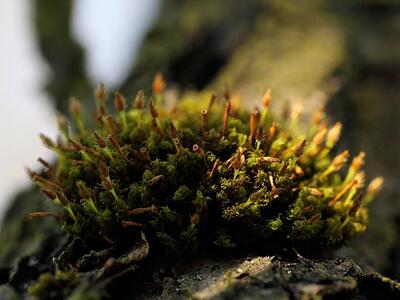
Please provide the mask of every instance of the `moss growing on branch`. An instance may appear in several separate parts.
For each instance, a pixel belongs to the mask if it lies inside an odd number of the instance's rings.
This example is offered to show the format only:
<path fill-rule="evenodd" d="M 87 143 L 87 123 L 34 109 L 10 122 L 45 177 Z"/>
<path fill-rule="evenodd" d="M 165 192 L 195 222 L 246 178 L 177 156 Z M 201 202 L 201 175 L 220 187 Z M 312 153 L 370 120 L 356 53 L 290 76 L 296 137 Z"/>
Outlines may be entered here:
<path fill-rule="evenodd" d="M 30 218 L 52 216 L 59 218 L 62 228 L 73 237 L 83 239 L 87 245 L 82 255 L 69 262 L 76 271 L 102 267 L 105 261 L 99 253 L 109 258 L 118 255 L 136 243 L 145 241 L 149 248 L 140 255 L 140 261 L 149 254 L 163 259 L 184 257 L 205 249 L 219 249 L 225 251 L 261 248 L 276 244 L 289 245 L 312 252 L 317 252 L 338 247 L 351 238 L 365 231 L 368 218 L 367 207 L 381 187 L 383 179 L 377 178 L 367 185 L 363 168 L 365 153 L 360 153 L 351 159 L 348 151 L 334 153 L 342 128 L 339 123 L 329 127 L 322 111 L 317 111 L 309 127 L 305 130 L 300 129 L 299 120 L 300 112 L 296 106 L 289 115 L 277 120 L 270 112 L 271 91 L 267 91 L 260 102 L 260 107 L 250 111 L 245 110 L 227 89 L 221 96 L 205 94 L 187 94 L 171 105 L 161 76 L 157 76 L 153 85 L 153 95 L 147 97 L 140 90 L 134 99 L 127 99 L 118 92 L 114 94 L 115 113 L 107 112 L 105 103 L 109 97 L 103 85 L 96 90 L 97 106 L 96 113 L 97 127 L 93 129 L 86 127 L 81 117 L 82 112 L 76 98 L 71 103 L 71 111 L 75 122 L 69 127 L 64 117 L 59 117 L 60 135 L 56 142 L 41 134 L 44 144 L 58 155 L 58 161 L 54 166 L 42 161 L 45 169 L 40 174 L 29 170 L 32 180 L 36 182 L 46 196 L 61 207 L 62 213 L 32 212 Z M 95 263 L 87 264 L 89 251 L 95 252 Z"/>

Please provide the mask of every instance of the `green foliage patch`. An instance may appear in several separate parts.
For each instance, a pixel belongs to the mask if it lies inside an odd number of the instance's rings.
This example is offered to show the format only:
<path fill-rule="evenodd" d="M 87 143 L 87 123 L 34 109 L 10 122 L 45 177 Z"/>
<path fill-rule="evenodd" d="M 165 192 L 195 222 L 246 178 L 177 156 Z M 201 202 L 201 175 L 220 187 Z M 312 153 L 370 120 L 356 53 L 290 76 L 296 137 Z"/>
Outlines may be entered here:
<path fill-rule="evenodd" d="M 225 251 L 267 246 L 277 242 L 318 251 L 338 247 L 349 239 L 365 231 L 367 223 L 367 206 L 382 186 L 382 178 L 375 179 L 366 188 L 363 168 L 365 153 L 360 153 L 347 165 L 350 153 L 346 150 L 335 155 L 335 146 L 341 133 L 341 124 L 337 123 L 330 128 L 322 110 L 316 112 L 308 129 L 301 130 L 299 124 L 300 112 L 297 106 L 279 120 L 270 113 L 271 92 L 267 90 L 259 107 L 249 112 L 239 105 L 239 99 L 227 90 L 220 96 L 189 93 L 177 100 L 166 90 L 161 76 L 156 76 L 153 85 L 153 96 L 147 97 L 140 91 L 131 103 L 118 92 L 114 94 L 115 114 L 106 110 L 107 93 L 101 84 L 97 91 L 96 128 L 92 129 L 85 125 L 79 103 L 75 98 L 71 102 L 71 113 L 74 119 L 73 126 L 69 126 L 66 117 L 59 116 L 60 137 L 55 141 L 41 134 L 44 144 L 58 155 L 58 160 L 54 166 L 40 159 L 45 168 L 41 174 L 29 170 L 32 180 L 36 182 L 47 197 L 62 208 L 61 213 L 33 212 L 29 217 L 54 216 L 59 217 L 62 228 L 72 236 L 83 238 L 95 250 L 100 250 L 107 245 L 133 243 L 145 237 L 151 252 L 164 257 L 180 257 L 194 253 L 204 248 L 213 248 Z"/>

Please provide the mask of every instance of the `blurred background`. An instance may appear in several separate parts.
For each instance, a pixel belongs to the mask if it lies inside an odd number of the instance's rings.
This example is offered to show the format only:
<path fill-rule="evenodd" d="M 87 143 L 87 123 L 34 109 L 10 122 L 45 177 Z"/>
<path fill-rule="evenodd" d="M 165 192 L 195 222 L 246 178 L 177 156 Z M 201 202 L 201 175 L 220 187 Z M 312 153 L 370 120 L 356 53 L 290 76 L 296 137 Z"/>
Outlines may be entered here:
<path fill-rule="evenodd" d="M 301 0 L 297 1 L 283 0 L 145 0 L 85 0 L 65 1 L 43 0 L 1 0 L 0 8 L 0 164 L 4 170 L 0 173 L 0 212 L 4 216 L 0 231 L 0 244 L 7 240 L 7 245 L 0 248 L 0 263 L 11 262 L 35 249 L 46 236 L 57 230 L 50 219 L 28 224 L 25 217 L 26 213 L 45 206 L 39 193 L 30 185 L 24 172 L 24 166 L 36 167 L 36 157 L 41 156 L 51 160 L 51 155 L 41 146 L 37 134 L 41 132 L 56 137 L 55 111 L 67 113 L 69 95 L 77 96 L 88 108 L 93 102 L 93 88 L 102 80 L 110 90 L 120 90 L 130 97 L 139 89 L 150 89 L 152 79 L 157 72 L 163 73 L 169 85 L 181 90 L 188 88 L 197 90 L 208 89 L 222 91 L 225 81 L 250 106 L 259 101 L 266 88 L 272 88 L 274 109 L 277 114 L 288 104 L 302 100 L 305 116 L 317 108 L 325 105 L 331 121 L 343 121 L 345 130 L 341 147 L 349 147 L 353 154 L 365 149 L 368 155 L 366 168 L 370 178 L 379 175 L 385 176 L 385 190 L 372 206 L 368 232 L 342 250 L 340 255 L 355 258 L 357 262 L 363 264 L 394 278 L 400 278 L 400 27 L 400 0 Z"/>
<path fill-rule="evenodd" d="M 82 48 L 85 53 L 84 59 L 78 62 L 78 66 L 66 65 L 59 68 L 75 68 L 71 70 L 54 70 L 41 52 L 35 25 L 37 6 L 34 1 L 24 0 L 0 1 L 0 128 L 12 128 L 12 130 L 1 130 L 0 164 L 8 172 L 3 172 L 0 176 L 0 215 L 2 215 L 8 200 L 18 190 L 25 187 L 29 184 L 28 178 L 25 174 L 24 167 L 38 167 L 35 160 L 40 156 L 51 160 L 51 153 L 43 148 L 38 137 L 39 131 L 56 138 L 55 106 L 53 102 L 55 94 L 51 95 L 43 89 L 54 76 L 61 79 L 67 71 L 72 78 L 77 67 L 83 69 L 89 81 L 82 84 L 96 86 L 101 80 L 110 88 L 116 88 L 125 80 L 134 64 L 141 41 L 158 14 L 160 0 L 149 0 L 144 2 L 139 0 L 117 0 L 112 2 L 103 0 L 76 0 L 72 4 L 54 6 L 53 18 L 58 18 L 57 10 L 63 10 L 64 20 L 58 25 L 49 20 L 46 26 L 50 28 L 54 25 L 54 37 L 63 40 L 70 34 L 70 43 L 76 43 L 76 52 Z M 59 60 L 53 63 L 64 64 L 62 44 L 56 41 Z M 60 101 L 68 102 L 68 94 L 64 99 L 60 97 Z M 72 53 L 66 53 L 67 60 Z M 47 22 L 45 15 L 42 22 Z M 64 46 L 68 47 L 68 40 Z"/>

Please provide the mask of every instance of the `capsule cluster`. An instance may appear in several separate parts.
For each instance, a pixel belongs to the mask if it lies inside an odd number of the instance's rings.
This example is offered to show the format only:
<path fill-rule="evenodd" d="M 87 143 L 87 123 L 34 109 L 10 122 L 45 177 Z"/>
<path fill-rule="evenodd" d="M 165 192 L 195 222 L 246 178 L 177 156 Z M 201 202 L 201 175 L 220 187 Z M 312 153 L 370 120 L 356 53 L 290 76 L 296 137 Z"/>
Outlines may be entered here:
<path fill-rule="evenodd" d="M 160 75 L 154 79 L 152 95 L 147 97 L 140 90 L 131 102 L 118 92 L 114 94 L 114 114 L 107 110 L 108 94 L 101 84 L 95 94 L 97 101 L 95 130 L 85 124 L 81 107 L 77 99 L 71 99 L 71 114 L 74 120 L 70 125 L 64 116 L 59 116 L 60 137 L 55 141 L 41 134 L 42 142 L 58 155 L 57 161 L 54 166 L 39 158 L 45 169 L 39 173 L 29 170 L 29 174 L 47 197 L 61 208 L 59 212 L 31 212 L 29 218 L 53 216 L 59 218 L 64 230 L 71 234 L 93 242 L 122 243 L 144 235 L 149 242 L 150 251 L 168 255 L 182 255 L 195 252 L 202 248 L 241 249 L 279 243 L 318 249 L 335 248 L 351 238 L 365 231 L 368 219 L 367 208 L 382 186 L 383 178 L 377 178 L 366 184 L 363 168 L 365 153 L 361 152 L 351 159 L 348 150 L 337 153 L 336 147 L 342 127 L 339 123 L 329 126 L 322 110 L 316 111 L 307 130 L 299 130 L 300 111 L 298 105 L 279 119 L 270 114 L 271 90 L 265 93 L 259 107 L 249 111 L 240 106 L 238 96 L 232 96 L 228 88 L 220 96 L 200 94 L 185 94 L 177 102 L 171 100 Z"/>

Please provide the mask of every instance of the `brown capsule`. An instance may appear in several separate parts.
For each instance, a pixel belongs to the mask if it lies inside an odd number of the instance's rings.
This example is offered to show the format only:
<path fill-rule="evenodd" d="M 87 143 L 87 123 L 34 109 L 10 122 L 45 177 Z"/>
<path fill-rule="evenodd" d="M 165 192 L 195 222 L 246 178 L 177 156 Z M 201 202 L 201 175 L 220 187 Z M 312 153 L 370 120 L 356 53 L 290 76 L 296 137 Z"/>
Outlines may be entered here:
<path fill-rule="evenodd" d="M 158 209 L 155 205 L 151 205 L 150 210 L 149 212 L 155 214 L 156 214 L 160 211 Z"/>
<path fill-rule="evenodd" d="M 152 118 L 151 123 L 151 129 L 158 133 L 160 135 L 162 135 L 162 132 L 157 123 L 155 118 Z"/>
<path fill-rule="evenodd" d="M 364 192 L 360 192 L 355 198 L 353 204 L 353 205 L 348 212 L 348 214 L 350 217 L 354 217 L 358 211 L 361 206 L 364 195 Z"/>
<path fill-rule="evenodd" d="M 29 168 L 26 168 L 26 171 L 31 180 L 35 182 L 41 186 L 42 187 L 49 187 L 51 188 L 55 186 L 56 188 L 57 186 L 57 185 L 39 175 L 39 174 Z"/>
<path fill-rule="evenodd" d="M 43 159 L 39 157 L 37 161 L 43 165 L 46 169 L 44 172 L 47 177 L 51 178 L 52 181 L 58 182 L 58 180 L 53 167 L 48 162 Z"/>
<path fill-rule="evenodd" d="M 108 141 L 109 140 L 111 144 L 115 151 L 116 150 L 121 156 L 125 156 L 124 155 L 118 141 L 114 135 L 109 135 L 108 137 Z"/>
<path fill-rule="evenodd" d="M 269 149 L 275 139 L 277 135 L 278 129 L 278 123 L 275 122 L 274 121 L 268 131 L 268 136 L 266 144 L 265 142 L 264 152 L 267 154 L 269 151 Z"/>
<path fill-rule="evenodd" d="M 317 147 L 321 145 L 324 140 L 326 135 L 328 131 L 326 127 L 321 127 L 323 128 L 320 128 L 318 132 L 317 132 L 313 138 L 312 143 L 313 145 Z"/>
<path fill-rule="evenodd" d="M 64 194 L 63 192 L 56 192 L 56 196 L 57 198 L 60 202 L 62 206 L 64 206 L 68 205 L 69 201 L 68 200 Z"/>
<path fill-rule="evenodd" d="M 82 146 L 79 142 L 72 140 L 74 139 L 69 138 L 68 140 L 69 142 L 72 146 L 74 150 L 79 152 L 80 151 L 82 150 Z"/>
<path fill-rule="evenodd" d="M 108 191 L 112 191 L 113 189 L 113 185 L 109 177 L 103 177 L 102 180 L 104 186 Z"/>
<path fill-rule="evenodd" d="M 236 153 L 231 156 L 227 161 L 225 161 L 224 165 L 226 165 L 228 169 L 232 169 L 239 170 L 245 163 L 245 158 L 244 153 L 246 149 L 242 147 L 239 147 Z"/>
<path fill-rule="evenodd" d="M 34 180 L 37 175 L 38 177 L 38 174 L 34 171 L 31 169 L 27 167 L 25 168 L 26 172 L 32 181 L 33 180 Z"/>
<path fill-rule="evenodd" d="M 326 141 L 328 147 L 333 147 L 336 143 L 339 140 L 342 129 L 342 124 L 339 122 L 338 122 L 328 131 Z"/>
<path fill-rule="evenodd" d="M 310 188 L 310 191 L 311 195 L 318 197 L 322 197 L 323 195 L 323 193 L 317 189 L 315 188 Z"/>
<path fill-rule="evenodd" d="M 268 172 L 268 176 L 270 184 L 273 190 L 276 190 L 276 185 L 275 187 L 274 179 L 271 172 Z"/>
<path fill-rule="evenodd" d="M 157 73 L 153 80 L 152 87 L 153 94 L 156 95 L 161 94 L 164 90 L 165 86 L 165 82 L 162 74 L 161 73 Z"/>
<path fill-rule="evenodd" d="M 42 142 L 46 147 L 51 149 L 55 148 L 55 143 L 47 136 L 41 133 L 40 132 L 39 136 Z"/>
<path fill-rule="evenodd" d="M 223 118 L 223 126 L 221 135 L 224 136 L 228 125 L 229 116 L 231 108 L 231 103 L 232 102 L 228 101 L 225 107 Z"/>
<path fill-rule="evenodd" d="M 124 111 L 126 107 L 126 100 L 124 96 L 121 93 L 117 92 L 115 94 L 114 101 L 114 105 L 117 111 L 120 112 Z"/>
<path fill-rule="evenodd" d="M 332 200 L 328 202 L 328 207 L 331 207 L 346 194 L 351 190 L 349 189 L 351 189 L 358 184 L 358 181 L 354 179 L 352 180 L 344 186 L 342 188 L 339 192 Z"/>
<path fill-rule="evenodd" d="M 97 115 L 96 119 L 100 122 L 101 121 L 102 123 L 102 117 L 106 115 L 106 109 L 104 103 L 100 103 L 98 106 L 97 111 Z"/>
<path fill-rule="evenodd" d="M 70 100 L 70 104 L 69 109 L 71 113 L 75 115 L 79 115 L 81 112 L 81 105 L 79 101 L 76 97 L 71 97 Z"/>
<path fill-rule="evenodd" d="M 207 110 L 202 110 L 201 112 L 202 116 L 201 129 L 201 134 L 203 139 L 205 139 L 207 135 L 206 129 L 207 115 Z"/>
<path fill-rule="evenodd" d="M 279 170 L 280 174 L 284 174 L 289 166 L 289 162 L 285 161 L 282 165 L 281 169 Z M 293 174 L 290 176 L 294 176 L 294 174 Z"/>
<path fill-rule="evenodd" d="M 239 152 L 241 163 L 244 164 L 245 162 L 245 158 L 244 154 L 246 150 L 247 149 L 243 147 L 239 147 Z"/>
<path fill-rule="evenodd" d="M 81 160 L 72 160 L 72 165 L 76 166 L 80 166 L 84 164 L 85 163 Z"/>
<path fill-rule="evenodd" d="M 324 118 L 325 116 L 325 110 L 326 109 L 322 108 L 320 109 L 319 109 L 314 112 L 312 117 L 312 121 L 314 125 L 319 126 Z"/>
<path fill-rule="evenodd" d="M 42 193 L 47 197 L 49 198 L 47 199 L 54 200 L 56 198 L 56 194 L 51 191 L 45 190 L 41 190 Z"/>
<path fill-rule="evenodd" d="M 152 205 L 151 207 L 139 208 L 138 208 L 128 211 L 128 215 L 131 216 L 138 215 L 146 213 L 151 213 L 155 214 L 158 213 L 158 208 L 156 206 Z"/>
<path fill-rule="evenodd" d="M 58 212 L 32 212 L 28 214 L 28 220 L 30 220 L 30 221 L 36 218 L 51 217 L 55 217 L 59 218 L 63 216 L 63 214 Z"/>
<path fill-rule="evenodd" d="M 269 87 L 264 94 L 262 100 L 262 106 L 266 109 L 268 109 L 269 108 L 272 96 L 272 91 Z"/>
<path fill-rule="evenodd" d="M 298 121 L 304 108 L 302 103 L 300 102 L 296 102 L 292 107 L 291 114 L 290 112 L 291 118 L 294 122 Z"/>
<path fill-rule="evenodd" d="M 176 147 L 177 151 L 177 152 L 181 157 L 184 153 L 184 149 L 181 143 L 180 142 L 179 138 L 173 138 L 173 141 Z"/>
<path fill-rule="evenodd" d="M 264 140 L 263 129 L 262 125 L 261 127 L 259 127 L 256 135 L 256 139 L 257 141 L 261 141 Z"/>
<path fill-rule="evenodd" d="M 97 100 L 97 117 L 101 117 L 105 115 L 106 115 L 105 100 L 106 102 L 106 90 L 103 83 L 100 83 L 95 93 L 95 96 Z"/>
<path fill-rule="evenodd" d="M 36 182 L 44 188 L 42 189 L 55 190 L 60 190 L 60 188 L 56 182 L 53 182 L 49 180 L 45 179 L 44 178 L 40 176 L 36 176 L 35 179 Z"/>
<path fill-rule="evenodd" d="M 349 156 L 350 155 L 348 150 L 345 150 L 336 156 L 333 160 L 331 164 L 335 171 L 339 171 L 344 165 L 347 161 Z"/>
<path fill-rule="evenodd" d="M 274 157 L 264 156 L 266 157 L 261 157 L 259 158 L 259 162 L 277 163 L 280 163 L 282 160 L 280 158 Z"/>
<path fill-rule="evenodd" d="M 143 109 L 144 105 L 144 93 L 141 89 L 137 94 L 135 98 L 135 108 L 138 109 Z"/>
<path fill-rule="evenodd" d="M 210 172 L 209 177 L 210 178 L 212 178 L 215 171 L 218 165 L 219 161 L 219 159 L 216 159 Z"/>
<path fill-rule="evenodd" d="M 355 172 L 359 170 L 364 166 L 365 162 L 365 156 L 366 156 L 365 152 L 360 152 L 357 156 L 353 158 L 350 168 Z"/>
<path fill-rule="evenodd" d="M 101 103 L 104 103 L 106 98 L 106 90 L 104 84 L 101 82 L 97 88 L 95 94 L 96 99 Z"/>
<path fill-rule="evenodd" d="M 384 181 L 383 177 L 376 177 L 376 178 L 372 180 L 368 186 L 367 191 L 368 194 L 377 194 L 382 188 Z"/>
<path fill-rule="evenodd" d="M 110 130 L 113 135 L 116 135 L 117 131 L 117 126 L 113 119 L 112 115 L 109 115 L 106 117 L 108 125 Z"/>
<path fill-rule="evenodd" d="M 89 199 L 91 197 L 91 193 L 89 188 L 86 185 L 84 181 L 78 181 L 77 184 L 78 189 L 79 193 L 79 194 L 82 198 L 83 199 Z"/>
<path fill-rule="evenodd" d="M 304 207 L 303 211 L 306 213 L 314 211 L 314 206 L 312 205 L 308 205 L 310 206 Z"/>
<path fill-rule="evenodd" d="M 274 199 L 278 198 L 279 196 L 279 192 L 281 191 L 277 188 L 273 188 L 270 194 L 270 196 Z"/>
<path fill-rule="evenodd" d="M 296 148 L 294 152 L 294 155 L 299 158 L 304 152 L 305 147 L 306 143 L 306 139 L 304 139 Z"/>
<path fill-rule="evenodd" d="M 251 146 L 253 143 L 254 136 L 258 125 L 257 122 L 256 111 L 252 111 L 250 114 L 249 135 L 249 142 Z"/>
<path fill-rule="evenodd" d="M 95 149 L 84 146 L 83 148 L 83 152 L 84 151 L 89 154 L 96 157 L 98 159 L 104 161 L 105 159 L 104 155 L 103 155 L 100 153 Z"/>
<path fill-rule="evenodd" d="M 317 213 L 319 214 L 317 214 L 313 216 L 309 219 L 308 219 L 307 223 L 310 224 L 312 224 L 319 220 L 321 218 L 321 214 Z"/>
<path fill-rule="evenodd" d="M 278 128 L 278 124 L 279 123 L 273 122 L 269 130 L 269 134 L 268 137 L 271 142 L 274 140 L 277 134 Z"/>
<path fill-rule="evenodd" d="M 299 187 L 295 187 L 290 190 L 294 193 L 299 191 L 300 190 L 302 189 Z"/>
<path fill-rule="evenodd" d="M 353 179 L 357 181 L 357 184 L 353 187 L 357 188 L 360 188 L 364 187 L 365 183 L 365 179 L 366 175 L 364 170 L 360 171 L 355 174 Z"/>
<path fill-rule="evenodd" d="M 99 166 L 99 170 L 101 177 L 109 177 L 109 172 L 108 168 L 104 163 L 100 163 Z"/>
<path fill-rule="evenodd" d="M 169 122 L 169 123 L 171 135 L 173 139 L 178 138 L 178 131 L 174 125 L 172 121 Z"/>
<path fill-rule="evenodd" d="M 45 191 L 55 192 L 60 190 L 60 188 L 57 184 L 46 179 L 38 175 L 35 176 L 31 179 L 39 186 L 41 190 L 47 190 Z"/>
<path fill-rule="evenodd" d="M 294 170 L 295 174 L 300 177 L 303 177 L 305 173 L 304 172 L 302 168 L 298 165 L 295 165 Z"/>
<path fill-rule="evenodd" d="M 122 220 L 121 223 L 122 227 L 126 228 L 127 227 L 145 227 L 145 225 L 132 221 L 126 220 Z"/>
<path fill-rule="evenodd" d="M 203 149 L 197 144 L 195 144 L 192 146 L 192 150 L 197 153 L 203 156 L 205 155 L 205 153 Z"/>
<path fill-rule="evenodd" d="M 150 112 L 152 117 L 155 118 L 159 117 L 158 116 L 158 112 L 155 107 L 153 103 L 153 99 L 150 98 L 149 101 L 148 105 L 149 109 Z"/>
<path fill-rule="evenodd" d="M 200 221 L 200 217 L 198 213 L 197 212 L 192 215 L 191 216 L 191 224 L 198 225 Z"/>
<path fill-rule="evenodd" d="M 149 187 L 153 186 L 159 182 L 159 181 L 164 179 L 164 175 L 160 174 L 162 175 L 158 175 L 152 178 L 148 181 L 148 186 L 151 186 Z"/>
<path fill-rule="evenodd" d="M 147 148 L 145 147 L 141 147 L 139 151 L 141 155 L 144 160 L 145 161 L 149 162 L 151 161 L 151 157 L 150 156 Z"/>
<path fill-rule="evenodd" d="M 107 145 L 104 139 L 95 131 L 94 132 L 94 136 L 96 140 L 96 144 L 101 148 L 105 148 Z"/>
<path fill-rule="evenodd" d="M 91 155 L 95 155 L 98 154 L 95 150 L 91 148 L 86 146 L 82 146 L 82 151 L 86 153 Z"/>
<path fill-rule="evenodd" d="M 36 160 L 43 165 L 45 167 L 49 169 L 53 169 L 53 168 L 50 163 L 49 163 L 40 157 Z"/>
<path fill-rule="evenodd" d="M 240 153 L 237 153 L 233 158 L 233 159 L 229 166 L 228 165 L 228 169 L 232 168 L 236 170 L 239 170 L 244 166 L 245 162 L 245 158 L 244 154 Z"/>
<path fill-rule="evenodd" d="M 355 174 L 353 179 L 357 181 L 357 184 L 353 187 L 360 188 L 364 187 L 365 183 L 365 172 L 363 171 L 359 171 Z"/>

